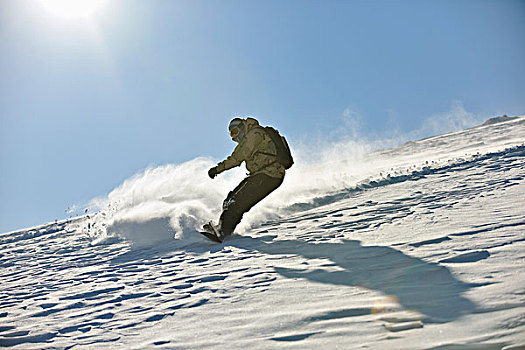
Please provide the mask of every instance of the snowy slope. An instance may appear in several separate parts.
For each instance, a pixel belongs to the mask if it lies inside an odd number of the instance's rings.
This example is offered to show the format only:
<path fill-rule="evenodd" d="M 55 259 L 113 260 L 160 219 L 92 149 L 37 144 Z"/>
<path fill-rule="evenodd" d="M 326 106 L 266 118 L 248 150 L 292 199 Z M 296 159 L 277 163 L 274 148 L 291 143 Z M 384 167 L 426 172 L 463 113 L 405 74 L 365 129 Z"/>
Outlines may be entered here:
<path fill-rule="evenodd" d="M 92 215 L 0 235 L 0 346 L 22 349 L 44 348 L 209 349 L 524 349 L 525 342 L 525 117 L 413 142 L 391 149 L 348 158 L 327 159 L 325 163 L 299 164 L 288 175 L 283 187 L 247 215 L 237 234 L 220 246 L 201 239 L 194 229 L 206 219 L 217 216 L 222 197 L 243 174 L 227 175 L 215 182 L 205 178 L 205 170 L 213 161 L 201 158 L 183 165 L 154 168 L 132 178 L 99 202 L 101 210 Z"/>

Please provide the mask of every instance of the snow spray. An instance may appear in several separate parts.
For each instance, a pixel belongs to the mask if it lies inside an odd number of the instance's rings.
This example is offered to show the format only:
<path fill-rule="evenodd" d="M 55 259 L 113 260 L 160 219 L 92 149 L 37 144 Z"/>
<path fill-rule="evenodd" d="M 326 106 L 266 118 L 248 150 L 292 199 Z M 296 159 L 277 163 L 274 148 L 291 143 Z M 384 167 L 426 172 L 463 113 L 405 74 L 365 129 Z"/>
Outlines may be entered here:
<path fill-rule="evenodd" d="M 490 124 L 415 141 L 405 142 L 407 135 L 373 140 L 365 138 L 354 132 L 336 142 L 316 141 L 302 142 L 289 139 L 296 164 L 287 172 L 283 185 L 246 214 L 235 232 L 240 234 L 269 220 L 277 219 L 298 210 L 303 210 L 317 198 L 354 189 L 367 188 L 398 182 L 400 177 L 418 176 L 434 168 L 522 143 L 525 126 L 525 116 L 501 123 Z M 217 164 L 218 160 L 209 158 L 197 158 L 178 165 L 166 165 L 148 168 L 125 181 L 105 197 L 93 200 L 89 206 L 95 211 L 86 222 L 86 226 L 77 229 L 88 233 L 93 239 L 93 244 L 102 243 L 113 237 L 123 237 L 138 245 L 157 244 L 162 241 L 175 239 L 190 243 L 201 238 L 194 232 L 211 220 L 218 220 L 224 198 L 245 176 L 244 165 L 221 174 L 213 180 L 208 177 L 207 170 Z"/>

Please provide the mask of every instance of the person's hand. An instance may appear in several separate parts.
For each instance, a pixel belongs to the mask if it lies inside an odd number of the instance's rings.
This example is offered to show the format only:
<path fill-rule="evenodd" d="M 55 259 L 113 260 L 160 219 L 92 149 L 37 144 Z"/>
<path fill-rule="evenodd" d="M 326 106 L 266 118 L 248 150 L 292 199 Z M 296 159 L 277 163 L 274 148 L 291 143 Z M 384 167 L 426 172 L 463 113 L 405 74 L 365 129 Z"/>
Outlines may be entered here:
<path fill-rule="evenodd" d="M 211 179 L 215 178 L 217 175 L 218 174 L 217 167 L 212 167 L 214 168 L 209 169 L 208 174 Z"/>

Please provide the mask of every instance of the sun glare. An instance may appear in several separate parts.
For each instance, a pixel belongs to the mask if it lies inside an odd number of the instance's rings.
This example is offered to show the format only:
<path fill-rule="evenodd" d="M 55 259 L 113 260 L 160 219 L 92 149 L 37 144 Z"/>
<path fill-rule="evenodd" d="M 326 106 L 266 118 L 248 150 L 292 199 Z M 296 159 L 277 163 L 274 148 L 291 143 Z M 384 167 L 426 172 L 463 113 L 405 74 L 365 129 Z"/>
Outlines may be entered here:
<path fill-rule="evenodd" d="M 57 16 L 68 19 L 81 18 L 88 18 L 93 16 L 97 10 L 101 8 L 107 0 L 42 0 L 42 3 L 47 10 Z"/>

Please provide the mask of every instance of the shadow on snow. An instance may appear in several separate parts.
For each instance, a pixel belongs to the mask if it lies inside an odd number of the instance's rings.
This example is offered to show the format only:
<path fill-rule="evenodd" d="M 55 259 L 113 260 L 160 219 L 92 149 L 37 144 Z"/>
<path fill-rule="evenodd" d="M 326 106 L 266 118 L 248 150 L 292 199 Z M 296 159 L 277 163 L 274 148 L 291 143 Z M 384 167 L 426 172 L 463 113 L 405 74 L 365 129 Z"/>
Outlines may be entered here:
<path fill-rule="evenodd" d="M 464 314 L 472 312 L 476 307 L 474 303 L 462 295 L 473 286 L 456 279 L 446 267 L 406 255 L 399 251 L 386 246 L 362 246 L 358 240 L 345 240 L 341 243 L 320 243 L 316 244 L 295 240 L 275 240 L 268 242 L 245 236 L 233 238 L 228 244 L 243 249 L 254 250 L 264 254 L 276 255 L 297 254 L 307 259 L 314 259 L 325 258 L 330 260 L 344 271 L 305 270 L 275 267 L 275 271 L 286 278 L 303 278 L 311 281 L 336 285 L 365 288 L 381 292 L 390 296 L 395 296 L 398 301 L 405 309 L 416 310 L 427 316 L 427 322 L 439 323 L 452 321 Z M 274 237 L 264 237 L 270 239 Z"/>

